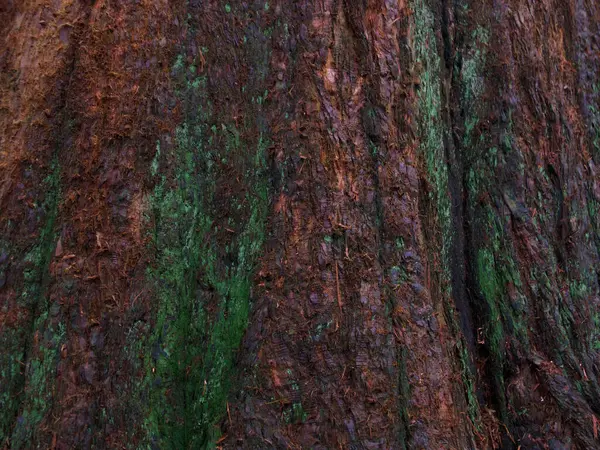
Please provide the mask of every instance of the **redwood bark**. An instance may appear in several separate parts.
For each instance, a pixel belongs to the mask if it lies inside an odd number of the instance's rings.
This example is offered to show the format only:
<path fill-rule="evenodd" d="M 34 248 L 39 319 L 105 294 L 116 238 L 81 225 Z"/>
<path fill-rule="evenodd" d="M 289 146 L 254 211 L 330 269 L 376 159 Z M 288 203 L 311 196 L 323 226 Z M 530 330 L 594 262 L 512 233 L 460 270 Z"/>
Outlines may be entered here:
<path fill-rule="evenodd" d="M 6 448 L 168 448 L 461 449 L 465 448 L 600 449 L 600 281 L 600 6 L 590 0 L 323 0 L 55 1 L 33 0 L 0 4 L 0 444 Z"/>

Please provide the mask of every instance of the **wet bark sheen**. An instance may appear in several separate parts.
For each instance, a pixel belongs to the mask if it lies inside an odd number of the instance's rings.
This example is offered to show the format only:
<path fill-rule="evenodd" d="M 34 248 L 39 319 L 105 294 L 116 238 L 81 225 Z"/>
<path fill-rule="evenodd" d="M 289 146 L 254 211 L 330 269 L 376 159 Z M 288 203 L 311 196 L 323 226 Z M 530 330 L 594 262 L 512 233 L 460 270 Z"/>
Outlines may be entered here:
<path fill-rule="evenodd" d="M 0 446 L 6 448 L 439 449 L 599 449 L 600 404 L 600 147 L 600 6 L 592 0 L 303 0 L 7 1 L 0 6 Z"/>

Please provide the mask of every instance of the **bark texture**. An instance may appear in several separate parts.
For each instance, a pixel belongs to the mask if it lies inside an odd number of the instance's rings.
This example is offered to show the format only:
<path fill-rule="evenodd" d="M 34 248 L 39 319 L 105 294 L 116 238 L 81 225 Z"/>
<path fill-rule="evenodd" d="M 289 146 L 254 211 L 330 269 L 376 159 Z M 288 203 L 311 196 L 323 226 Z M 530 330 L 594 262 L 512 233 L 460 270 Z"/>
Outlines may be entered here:
<path fill-rule="evenodd" d="M 600 449 L 600 5 L 592 0 L 169 0 L 6 0 L 0 6 L 0 447 L 8 449 L 138 448 L 161 449 Z"/>

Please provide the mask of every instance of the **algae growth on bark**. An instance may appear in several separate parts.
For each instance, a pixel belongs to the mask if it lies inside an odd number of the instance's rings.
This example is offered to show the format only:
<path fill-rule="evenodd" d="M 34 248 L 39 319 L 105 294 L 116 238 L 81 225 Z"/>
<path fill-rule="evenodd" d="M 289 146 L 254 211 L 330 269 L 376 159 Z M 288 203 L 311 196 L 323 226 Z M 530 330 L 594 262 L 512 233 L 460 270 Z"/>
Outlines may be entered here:
<path fill-rule="evenodd" d="M 6 0 L 0 8 L 0 449 L 130 449 L 600 449 L 600 5 L 591 0 L 190 0 L 154 1 Z"/>

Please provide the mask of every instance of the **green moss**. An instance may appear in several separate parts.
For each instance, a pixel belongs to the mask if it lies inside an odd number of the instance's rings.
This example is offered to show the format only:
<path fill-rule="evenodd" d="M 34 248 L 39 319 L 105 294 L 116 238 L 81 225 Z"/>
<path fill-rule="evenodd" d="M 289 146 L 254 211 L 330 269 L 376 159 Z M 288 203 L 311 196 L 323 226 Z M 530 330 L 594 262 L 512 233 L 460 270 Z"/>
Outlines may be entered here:
<path fill-rule="evenodd" d="M 420 117 L 418 124 L 418 132 L 420 139 L 420 152 L 424 159 L 428 175 L 433 187 L 431 196 L 437 206 L 437 210 L 442 236 L 441 244 L 443 260 L 449 262 L 449 251 L 452 241 L 451 205 L 448 189 L 448 169 L 445 163 L 446 159 L 444 143 L 445 126 L 441 115 L 442 100 L 441 85 L 441 64 L 434 32 L 434 16 L 423 0 L 414 1 L 415 21 L 414 36 L 416 61 L 422 68 L 418 98 Z"/>
<path fill-rule="evenodd" d="M 489 42 L 489 31 L 483 27 L 477 27 L 471 34 L 468 41 L 471 45 L 471 49 L 464 56 L 461 74 L 462 90 L 462 101 L 466 108 L 473 112 L 474 107 L 474 103 L 478 102 L 485 90 L 484 78 L 482 69 L 487 58 L 487 53 L 486 49 Z M 471 117 L 471 120 L 479 120 L 475 117 Z M 470 134 L 466 132 L 466 137 L 469 138 Z"/>
<path fill-rule="evenodd" d="M 156 280 L 160 303 L 155 338 L 161 355 L 149 363 L 164 387 L 155 393 L 154 401 L 162 406 L 154 405 L 151 422 L 157 425 L 157 434 L 169 436 L 169 442 L 187 447 L 193 442 L 202 446 L 214 438 L 213 428 L 223 414 L 228 390 L 228 382 L 234 354 L 243 336 L 249 311 L 249 295 L 251 275 L 263 241 L 267 199 L 266 186 L 254 178 L 255 195 L 247 195 L 246 200 L 251 214 L 245 223 L 235 225 L 242 231 L 229 245 L 237 250 L 236 263 L 222 271 L 218 267 L 218 255 L 207 238 L 213 230 L 205 196 L 211 195 L 206 191 L 200 191 L 194 176 L 194 163 L 188 158 L 190 142 L 186 125 L 178 129 L 176 151 L 183 154 L 179 163 L 178 186 L 186 186 L 167 189 L 165 180 L 158 185 L 152 198 L 156 220 L 155 244 L 157 251 L 157 268 L 149 275 Z M 220 298 L 217 316 L 214 323 L 210 323 L 203 308 L 204 299 L 197 294 L 199 274 L 203 280 Z M 262 170 L 265 146 L 260 139 L 259 144 L 256 172 Z M 164 408 L 173 408 L 163 425 L 158 425 L 164 418 Z M 167 390 L 173 401 L 166 400 Z"/>
<path fill-rule="evenodd" d="M 51 165 L 51 171 L 43 183 L 46 194 L 42 207 L 46 214 L 44 223 L 35 244 L 27 253 L 24 258 L 23 280 L 18 298 L 20 305 L 27 308 L 32 319 L 23 329 L 3 329 L 0 340 L 8 351 L 3 354 L 2 369 L 1 373 L 3 386 L 9 387 L 0 393 L 0 404 L 3 410 L 0 426 L 0 441 L 6 441 L 10 435 L 11 448 L 30 448 L 34 432 L 51 405 L 53 373 L 56 369 L 60 345 L 64 341 L 65 331 L 63 324 L 48 318 L 49 306 L 46 293 L 50 275 L 48 269 L 56 242 L 55 224 L 58 211 L 58 200 L 60 196 L 60 168 L 56 157 Z M 34 346 L 32 341 L 34 335 L 39 336 L 39 346 Z"/>
<path fill-rule="evenodd" d="M 25 357 L 25 349 L 23 343 L 27 338 L 24 332 L 14 328 L 5 327 L 0 334 L 0 343 L 2 346 L 2 353 L 0 356 L 0 378 L 3 388 L 0 392 L 0 406 L 2 409 L 2 414 L 0 414 L 0 442 L 6 442 L 11 432 L 16 417 L 17 417 L 22 397 L 19 393 L 23 388 L 24 380 L 22 367 Z"/>
<path fill-rule="evenodd" d="M 184 71 L 185 67 L 184 56 L 185 55 L 182 54 L 178 55 L 175 63 L 172 69 L 174 74 L 179 75 L 177 74 L 181 74 Z"/>
<path fill-rule="evenodd" d="M 486 245 L 482 245 L 478 251 L 476 263 L 476 273 L 479 289 L 484 302 L 482 309 L 485 313 L 484 328 L 485 345 L 489 352 L 496 393 L 499 399 L 500 417 L 506 423 L 508 419 L 505 403 L 505 388 L 503 375 L 504 363 L 506 359 L 506 344 L 508 339 L 512 340 L 513 345 L 521 346 L 525 350 L 529 350 L 529 341 L 526 317 L 526 300 L 519 291 L 522 286 L 519 270 L 512 256 L 513 251 L 512 246 L 504 235 L 503 229 L 499 224 L 500 219 L 495 217 L 492 211 L 488 209 L 487 217 L 482 224 L 490 242 Z M 514 286 L 514 291 L 518 292 L 516 299 L 510 300 L 507 290 L 508 285 Z"/>
<path fill-rule="evenodd" d="M 500 298 L 503 294 L 497 276 L 493 253 L 487 249 L 483 249 L 478 252 L 477 259 L 477 272 L 480 288 L 488 307 L 488 316 L 486 333 L 489 349 L 499 362 L 503 360 L 501 346 L 504 336 L 501 314 L 497 304 L 502 300 Z"/>
<path fill-rule="evenodd" d="M 414 30 L 415 55 L 417 66 L 421 67 L 418 101 L 419 110 L 418 133 L 420 141 L 419 152 L 424 159 L 426 171 L 432 187 L 429 197 L 436 209 L 437 225 L 441 234 L 439 241 L 442 259 L 441 287 L 445 298 L 451 299 L 451 277 L 449 268 L 452 263 L 450 253 L 454 241 L 450 194 L 449 189 L 449 175 L 444 140 L 449 139 L 447 126 L 442 116 L 442 94 L 441 87 L 442 65 L 435 32 L 435 19 L 425 0 L 414 0 L 412 4 L 414 15 Z M 480 422 L 479 406 L 475 394 L 475 382 L 465 341 L 459 325 L 455 310 L 450 301 L 444 304 L 450 327 L 459 342 L 459 356 L 465 394 L 471 420 L 477 427 Z M 473 128 L 477 122 L 473 122 Z"/>
<path fill-rule="evenodd" d="M 289 423 L 304 423 L 308 417 L 308 413 L 304 409 L 301 402 L 295 402 L 283 412 L 284 422 Z"/>
<path fill-rule="evenodd" d="M 27 381 L 25 388 L 22 411 L 16 422 L 11 439 L 11 448 L 30 448 L 34 433 L 52 404 L 53 396 L 53 391 L 50 387 L 53 380 L 59 358 L 59 350 L 65 339 L 66 331 L 62 322 L 57 325 L 49 324 L 48 312 L 46 311 L 36 319 L 34 329 L 41 331 L 42 341 L 33 357 L 28 362 L 26 370 Z"/>
<path fill-rule="evenodd" d="M 251 282 L 264 239 L 268 200 L 265 154 L 269 143 L 262 132 L 251 137 L 269 92 L 263 89 L 254 91 L 252 107 L 242 125 L 230 123 L 215 113 L 207 92 L 205 77 L 196 77 L 194 71 L 188 70 L 185 78 L 179 77 L 179 95 L 186 112 L 183 123 L 176 128 L 174 144 L 167 149 L 158 145 L 153 170 L 158 179 L 150 199 L 152 228 L 151 248 L 155 253 L 155 264 L 147 273 L 157 295 L 156 324 L 146 352 L 147 377 L 143 384 L 150 394 L 145 426 L 148 442 L 163 448 L 212 448 L 219 435 L 219 424 L 224 416 L 231 383 L 234 359 L 246 328 L 250 307 Z M 237 174 L 235 180 L 223 176 L 223 166 Z M 221 189 L 230 184 L 236 188 L 224 197 Z"/>
<path fill-rule="evenodd" d="M 475 383 L 471 368 L 470 358 L 468 350 L 464 344 L 464 341 L 460 340 L 458 342 L 458 349 L 462 381 L 467 398 L 467 405 L 469 417 L 478 430 L 482 430 L 481 422 L 479 419 L 481 415 L 480 407 L 476 395 Z"/>

